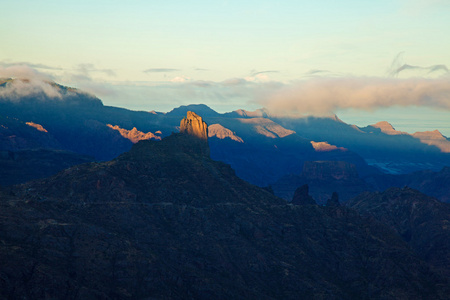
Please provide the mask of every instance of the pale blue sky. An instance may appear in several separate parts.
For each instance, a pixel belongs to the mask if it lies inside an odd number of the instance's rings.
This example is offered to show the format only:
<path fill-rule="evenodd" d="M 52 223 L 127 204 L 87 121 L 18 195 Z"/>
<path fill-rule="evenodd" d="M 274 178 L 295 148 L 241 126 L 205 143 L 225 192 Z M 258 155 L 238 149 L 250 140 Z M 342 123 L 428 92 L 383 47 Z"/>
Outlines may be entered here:
<path fill-rule="evenodd" d="M 219 111 L 243 108 L 253 109 L 267 104 L 267 97 L 281 88 L 319 77 L 364 78 L 391 78 L 395 80 L 417 77 L 440 81 L 439 98 L 450 92 L 449 75 L 445 68 L 450 66 L 450 1 L 417 0 L 381 1 L 140 1 L 116 1 L 80 0 L 74 1 L 17 0 L 1 1 L 0 20 L 0 75 L 4 75 L 15 65 L 27 65 L 61 83 L 81 88 L 94 93 L 107 104 L 136 109 L 166 111 L 176 106 L 192 103 L 205 103 Z M 407 64 L 416 67 L 390 74 L 393 59 L 400 53 L 396 66 Z M 445 66 L 431 73 L 429 66 Z M 370 116 L 378 104 L 373 104 L 372 112 L 361 112 Z M 441 127 L 449 126 L 444 117 Z M 434 107 L 449 109 L 441 104 Z M 351 84 L 346 93 L 352 93 Z M 411 108 L 411 115 L 418 112 Z"/>

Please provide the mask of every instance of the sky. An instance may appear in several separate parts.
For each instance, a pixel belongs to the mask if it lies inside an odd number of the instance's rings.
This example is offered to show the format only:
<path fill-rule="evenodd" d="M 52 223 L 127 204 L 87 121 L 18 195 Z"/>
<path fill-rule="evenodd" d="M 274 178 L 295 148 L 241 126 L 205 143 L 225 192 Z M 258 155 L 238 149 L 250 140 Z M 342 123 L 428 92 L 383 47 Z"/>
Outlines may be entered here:
<path fill-rule="evenodd" d="M 336 114 L 346 122 L 363 126 L 383 120 L 391 122 L 396 129 L 409 132 L 438 129 L 446 136 L 450 134 L 450 0 L 332 1 L 175 1 L 53 0 L 17 0 L 4 2 L 0 11 L 0 77 L 35 76 L 85 90 L 98 96 L 105 104 L 139 110 L 168 111 L 177 106 L 203 102 L 220 113 L 241 108 L 251 110 L 264 107 L 281 114 L 310 114 L 319 115 Z"/>

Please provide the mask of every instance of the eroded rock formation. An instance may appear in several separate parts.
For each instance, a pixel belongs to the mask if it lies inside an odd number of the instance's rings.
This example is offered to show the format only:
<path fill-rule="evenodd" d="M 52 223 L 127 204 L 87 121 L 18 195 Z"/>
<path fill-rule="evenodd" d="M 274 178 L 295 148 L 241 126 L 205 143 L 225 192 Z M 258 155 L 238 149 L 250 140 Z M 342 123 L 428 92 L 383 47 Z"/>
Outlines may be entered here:
<path fill-rule="evenodd" d="M 328 199 L 326 205 L 326 206 L 333 207 L 339 207 L 340 205 L 338 193 L 334 192 L 333 193 L 331 197 L 331 199 Z"/>
<path fill-rule="evenodd" d="M 237 142 L 242 143 L 244 142 L 243 139 L 238 136 L 232 131 L 226 128 L 219 124 L 214 124 L 208 127 L 208 136 L 211 137 L 215 137 L 219 139 L 225 139 L 227 138 Z"/>
<path fill-rule="evenodd" d="M 123 137 L 129 140 L 134 144 L 141 140 L 146 140 L 150 139 L 161 140 L 161 137 L 156 135 L 151 132 L 143 133 L 145 132 L 140 131 L 135 127 L 134 126 L 132 130 L 129 130 L 121 128 L 117 125 L 114 126 L 110 124 L 107 124 L 108 127 L 119 132 Z"/>
<path fill-rule="evenodd" d="M 315 205 L 316 203 L 314 199 L 309 195 L 309 188 L 307 184 L 305 184 L 298 188 L 297 189 L 292 200 L 292 204 L 299 205 Z"/>
<path fill-rule="evenodd" d="M 180 133 L 183 133 L 191 135 L 203 140 L 207 140 L 208 136 L 208 128 L 206 122 L 203 121 L 202 118 L 195 113 L 191 111 L 187 111 L 187 116 L 182 119 L 180 123 Z"/>

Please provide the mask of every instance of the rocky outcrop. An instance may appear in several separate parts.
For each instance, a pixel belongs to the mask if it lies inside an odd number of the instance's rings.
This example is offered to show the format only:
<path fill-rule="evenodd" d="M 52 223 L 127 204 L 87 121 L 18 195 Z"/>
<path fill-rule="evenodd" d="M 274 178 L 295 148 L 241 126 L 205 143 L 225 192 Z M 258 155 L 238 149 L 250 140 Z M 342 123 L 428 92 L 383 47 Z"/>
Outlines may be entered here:
<path fill-rule="evenodd" d="M 331 199 L 328 199 L 326 205 L 326 206 L 333 207 L 339 207 L 340 205 L 338 193 L 334 192 L 333 193 L 331 197 Z"/>
<path fill-rule="evenodd" d="M 191 111 L 187 111 L 187 116 L 182 119 L 180 123 L 180 133 L 184 133 L 198 138 L 206 141 L 208 137 L 208 128 L 206 122 L 203 121 L 202 118 L 195 113 Z"/>
<path fill-rule="evenodd" d="M 389 135 L 393 135 L 408 134 L 408 133 L 400 131 L 395 130 L 395 129 L 389 122 L 385 121 L 382 121 L 377 123 L 369 126 L 380 129 L 381 132 L 386 134 Z"/>
<path fill-rule="evenodd" d="M 292 204 L 297 205 L 312 205 L 316 204 L 315 200 L 309 195 L 309 188 L 307 184 L 300 186 L 296 191 L 295 190 L 294 196 L 291 202 Z"/>
<path fill-rule="evenodd" d="M 438 148 L 444 153 L 450 153 L 450 140 L 441 134 L 437 129 L 433 131 L 417 132 L 411 135 L 414 137 L 418 139 L 423 143 L 429 145 L 434 146 Z"/>
<path fill-rule="evenodd" d="M 47 133 L 48 132 L 45 128 L 44 129 L 42 125 L 34 123 L 35 122 L 26 122 L 26 126 L 27 125 L 31 127 L 32 127 L 36 128 L 39 131 Z"/>
<path fill-rule="evenodd" d="M 134 144 L 141 140 L 146 140 L 150 139 L 161 140 L 161 137 L 156 135 L 156 131 L 154 135 L 152 132 L 143 133 L 145 132 L 140 131 L 135 127 L 134 126 L 132 130 L 129 130 L 121 128 L 117 125 L 114 126 L 110 124 L 107 124 L 108 127 L 119 132 L 122 136 L 123 137 L 129 140 Z"/>
<path fill-rule="evenodd" d="M 238 120 L 244 124 L 248 124 L 253 127 L 255 132 L 260 135 L 274 139 L 279 138 L 283 138 L 290 135 L 295 134 L 295 131 L 287 129 L 273 121 L 269 119 L 263 118 L 243 118 Z"/>
<path fill-rule="evenodd" d="M 213 124 L 208 127 L 208 136 L 211 137 L 215 137 L 219 139 L 225 139 L 227 138 L 240 143 L 241 143 L 245 142 L 238 136 L 235 133 L 219 124 Z"/>
<path fill-rule="evenodd" d="M 316 152 L 325 152 L 339 150 L 344 151 L 346 151 L 349 150 L 343 147 L 338 147 L 334 145 L 332 145 L 326 142 L 319 142 L 311 141 L 311 144 Z"/>

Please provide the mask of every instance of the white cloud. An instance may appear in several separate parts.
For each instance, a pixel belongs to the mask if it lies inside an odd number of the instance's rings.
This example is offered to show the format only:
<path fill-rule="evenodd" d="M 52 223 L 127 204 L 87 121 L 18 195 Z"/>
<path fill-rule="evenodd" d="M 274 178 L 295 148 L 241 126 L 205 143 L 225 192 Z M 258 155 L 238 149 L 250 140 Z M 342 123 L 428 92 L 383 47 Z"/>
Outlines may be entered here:
<path fill-rule="evenodd" d="M 180 83 L 187 82 L 191 80 L 192 79 L 186 76 L 177 76 L 168 81 L 175 83 Z"/>
<path fill-rule="evenodd" d="M 9 65 L 11 64 L 2 64 L 0 67 L 0 78 L 18 78 L 32 80 L 30 79 L 37 80 L 51 80 L 51 76 L 37 71 L 36 69 L 32 68 L 25 64 Z"/>
<path fill-rule="evenodd" d="M 7 99 L 11 101 L 15 101 L 23 97 L 33 94 L 38 94 L 42 93 L 50 98 L 61 98 L 61 94 L 55 87 L 50 84 L 51 78 L 47 75 L 39 72 L 25 65 L 12 65 L 14 66 L 0 67 L 0 78 L 13 78 L 17 79 L 9 83 L 4 87 L 0 89 L 0 97 Z"/>
<path fill-rule="evenodd" d="M 273 113 L 289 115 L 308 114 L 329 114 L 339 109 L 353 108 L 363 110 L 373 110 L 379 108 L 398 106 L 420 106 L 446 109 L 450 110 L 450 78 L 430 79 L 417 78 L 407 79 L 400 79 L 365 77 L 355 77 L 353 78 L 320 78 L 301 81 L 291 85 L 286 86 L 272 94 L 260 100 L 261 105 L 265 106 Z"/>

